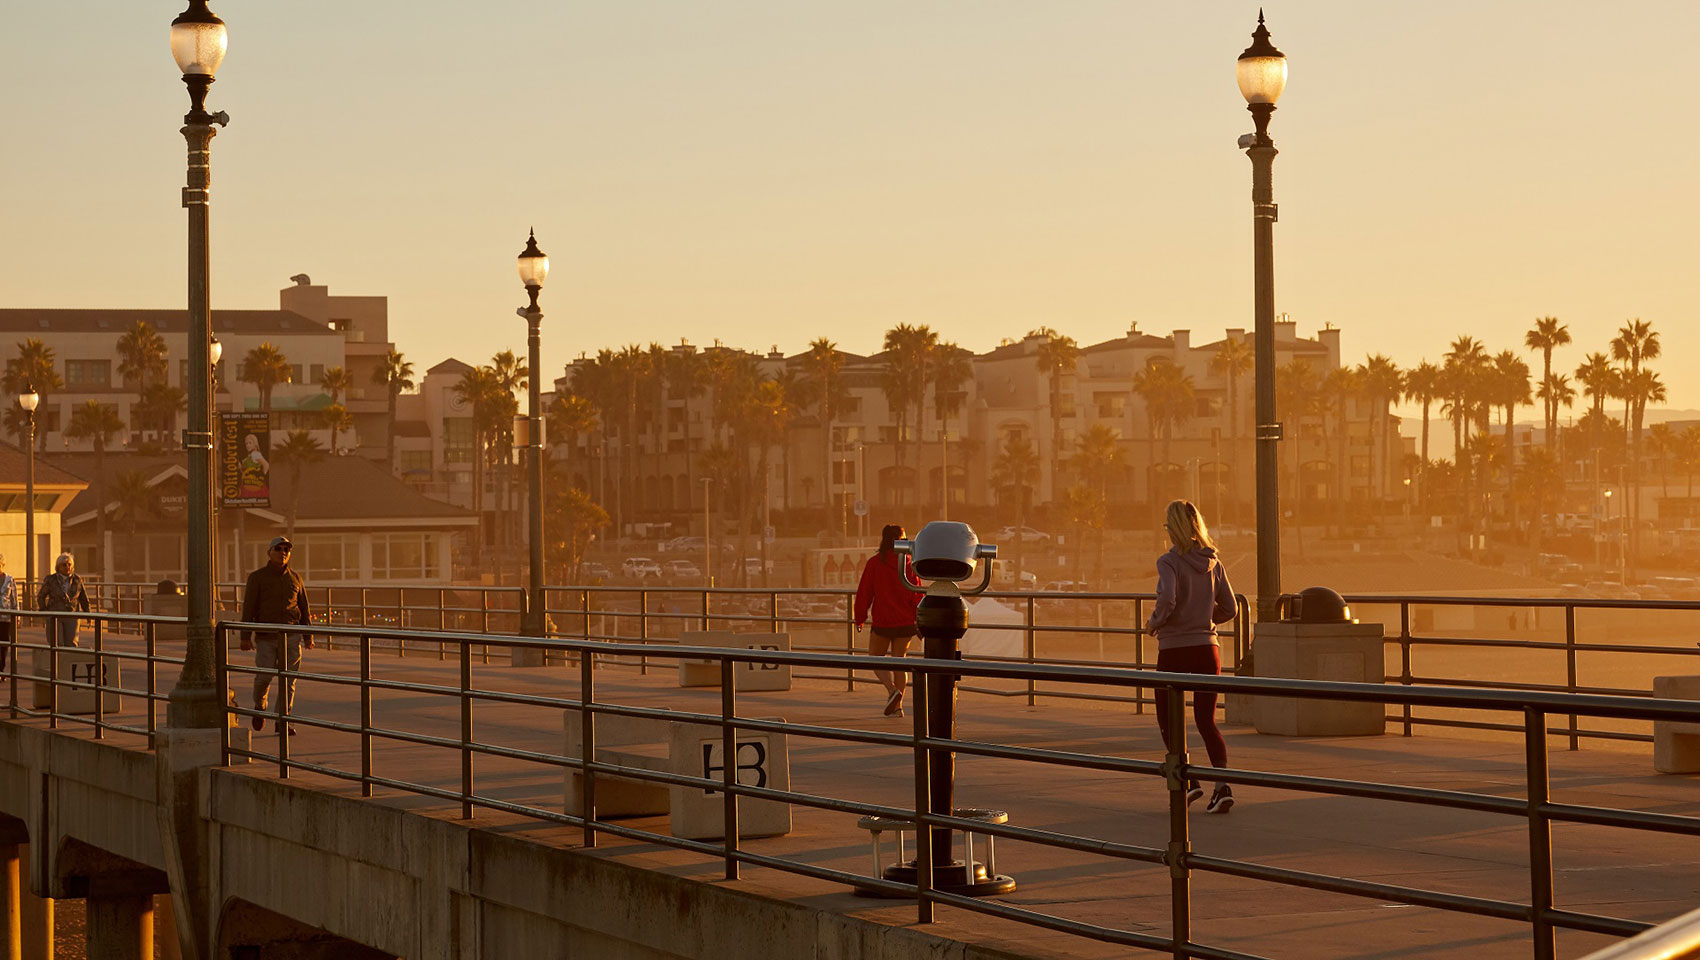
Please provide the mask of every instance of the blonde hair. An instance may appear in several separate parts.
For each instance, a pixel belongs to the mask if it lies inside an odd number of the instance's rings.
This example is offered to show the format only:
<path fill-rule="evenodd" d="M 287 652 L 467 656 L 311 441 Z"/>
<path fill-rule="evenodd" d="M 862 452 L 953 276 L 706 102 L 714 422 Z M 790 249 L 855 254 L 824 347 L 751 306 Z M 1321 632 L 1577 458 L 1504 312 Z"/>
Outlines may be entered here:
<path fill-rule="evenodd" d="M 1178 551 L 1184 555 L 1196 548 L 1207 547 L 1214 549 L 1216 545 L 1210 535 L 1201 511 L 1189 501 L 1179 499 L 1169 502 L 1166 512 L 1165 527 L 1171 540 Z"/>

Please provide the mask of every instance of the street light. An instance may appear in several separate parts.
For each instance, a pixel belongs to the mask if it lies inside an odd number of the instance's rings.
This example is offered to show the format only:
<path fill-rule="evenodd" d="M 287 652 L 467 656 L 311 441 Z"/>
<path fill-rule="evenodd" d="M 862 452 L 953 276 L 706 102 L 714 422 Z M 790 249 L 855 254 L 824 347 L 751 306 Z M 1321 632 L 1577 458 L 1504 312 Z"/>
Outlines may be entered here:
<path fill-rule="evenodd" d="M 26 496 L 25 590 L 32 598 L 35 592 L 34 583 L 35 577 L 34 482 L 35 414 L 41 397 L 30 383 L 17 397 L 17 404 L 25 412 Z M 26 606 L 20 598 L 20 606 Z"/>
<path fill-rule="evenodd" d="M 1239 138 L 1253 166 L 1255 298 L 1254 361 L 1256 437 L 1257 561 L 1258 621 L 1274 621 L 1280 588 L 1278 450 L 1282 427 L 1276 420 L 1275 392 L 1273 227 L 1278 211 L 1272 197 L 1272 165 L 1277 152 L 1268 134 L 1268 122 L 1288 78 L 1286 59 L 1270 42 L 1261 10 L 1252 43 L 1239 57 L 1236 70 L 1238 85 L 1254 118 L 1255 133 Z"/>
<path fill-rule="evenodd" d="M 187 184 L 182 193 L 182 204 L 188 211 L 188 299 L 187 356 L 189 369 L 198 372 L 188 383 L 187 421 L 183 436 L 187 475 L 187 617 L 185 662 L 168 703 L 168 724 L 178 728 L 216 728 L 224 725 L 224 697 L 214 690 L 213 632 L 212 433 L 211 393 L 212 353 L 210 293 L 210 142 L 217 126 L 229 123 L 226 113 L 208 114 L 205 109 L 206 94 L 227 50 L 227 33 L 224 23 L 208 9 L 207 0 L 189 0 L 187 9 L 171 23 L 170 47 L 192 102 L 181 130 L 187 144 Z"/>
<path fill-rule="evenodd" d="M 524 445 L 528 451 L 529 507 L 529 570 L 528 603 L 522 634 L 533 637 L 545 637 L 546 613 L 544 607 L 544 524 L 543 445 L 540 388 L 541 372 L 540 347 L 540 323 L 543 315 L 538 306 L 538 298 L 549 269 L 548 257 L 538 248 L 533 230 L 517 260 L 518 275 L 529 297 L 529 305 L 516 312 L 527 320 L 529 358 L 527 427 Z"/>

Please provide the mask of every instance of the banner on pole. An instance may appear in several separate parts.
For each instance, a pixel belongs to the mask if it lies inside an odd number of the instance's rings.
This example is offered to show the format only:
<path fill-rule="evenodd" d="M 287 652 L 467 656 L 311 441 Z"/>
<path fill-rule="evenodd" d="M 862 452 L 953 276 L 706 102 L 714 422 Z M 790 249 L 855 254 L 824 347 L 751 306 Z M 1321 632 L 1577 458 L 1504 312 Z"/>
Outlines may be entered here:
<path fill-rule="evenodd" d="M 220 446 L 218 468 L 220 503 L 222 507 L 270 507 L 270 436 L 268 415 L 264 413 L 222 413 L 219 422 Z"/>

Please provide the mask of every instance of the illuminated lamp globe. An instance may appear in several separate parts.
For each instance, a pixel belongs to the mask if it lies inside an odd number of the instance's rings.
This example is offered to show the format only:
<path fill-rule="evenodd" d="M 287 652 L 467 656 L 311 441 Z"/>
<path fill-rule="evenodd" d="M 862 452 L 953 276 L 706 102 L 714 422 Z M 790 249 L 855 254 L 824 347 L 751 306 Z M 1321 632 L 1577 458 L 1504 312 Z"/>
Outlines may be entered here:
<path fill-rule="evenodd" d="M 208 9 L 207 0 L 190 0 L 188 8 L 172 22 L 170 36 L 172 54 L 183 76 L 213 77 L 221 64 L 227 50 L 227 32 L 224 22 Z"/>
<path fill-rule="evenodd" d="M 32 385 L 28 385 L 17 397 L 18 404 L 25 412 L 34 414 L 39 404 L 40 397 Z"/>
<path fill-rule="evenodd" d="M 523 286 L 529 289 L 542 287 L 549 270 L 549 258 L 537 247 L 534 230 L 530 234 L 526 246 L 517 259 L 517 270 Z"/>
<path fill-rule="evenodd" d="M 210 365 L 216 367 L 222 356 L 223 346 L 219 339 L 215 337 L 211 339 L 209 346 L 209 359 Z"/>
<path fill-rule="evenodd" d="M 1280 98 L 1287 80 L 1288 70 L 1286 56 L 1272 45 L 1260 9 L 1258 25 L 1253 34 L 1253 42 L 1238 58 L 1236 71 L 1239 88 L 1248 104 L 1267 104 L 1273 106 Z"/>

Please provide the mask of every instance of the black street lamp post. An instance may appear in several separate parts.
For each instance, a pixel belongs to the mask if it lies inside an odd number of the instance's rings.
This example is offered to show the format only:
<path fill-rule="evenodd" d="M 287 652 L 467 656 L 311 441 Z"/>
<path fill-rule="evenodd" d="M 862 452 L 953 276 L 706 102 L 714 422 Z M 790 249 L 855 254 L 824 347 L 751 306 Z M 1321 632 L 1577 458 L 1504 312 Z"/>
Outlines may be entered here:
<path fill-rule="evenodd" d="M 168 724 L 180 728 L 211 728 L 224 724 L 223 699 L 214 689 L 213 631 L 212 452 L 211 377 L 210 238 L 209 207 L 211 138 L 229 119 L 223 111 L 211 115 L 204 110 L 206 94 L 227 49 L 226 25 L 208 9 L 207 0 L 189 0 L 188 8 L 173 21 L 170 34 L 171 48 L 192 102 L 181 131 L 187 142 L 188 172 L 181 203 L 188 211 L 188 369 L 201 372 L 188 383 L 187 422 L 183 435 L 187 473 L 187 639 L 184 665 L 168 702 Z"/>
<path fill-rule="evenodd" d="M 1271 44 L 1261 11 L 1252 44 L 1238 57 L 1237 82 L 1254 118 L 1255 132 L 1239 139 L 1253 165 L 1255 296 L 1254 359 L 1256 463 L 1257 617 L 1259 622 L 1275 620 L 1280 583 L 1278 444 L 1282 437 L 1282 425 L 1277 421 L 1275 381 L 1273 228 L 1278 212 L 1272 193 L 1272 167 L 1277 151 L 1268 133 L 1268 124 L 1287 79 L 1286 57 Z"/>
<path fill-rule="evenodd" d="M 35 502 L 34 481 L 35 413 L 41 399 L 31 383 L 17 398 L 18 405 L 25 413 L 26 490 L 25 505 L 26 518 L 25 557 L 25 592 L 33 597 L 35 590 L 35 559 L 36 553 L 34 515 Z M 30 605 L 21 597 L 18 605 L 25 607 Z"/>
<path fill-rule="evenodd" d="M 527 320 L 529 358 L 527 423 L 525 442 L 529 487 L 529 567 L 528 600 L 522 631 L 525 636 L 542 637 L 546 635 L 546 613 L 544 599 L 544 478 L 541 394 L 540 325 L 543 315 L 538 306 L 538 298 L 549 269 L 548 257 L 538 248 L 533 230 L 516 262 L 519 276 L 529 296 L 529 305 L 516 311 Z"/>

